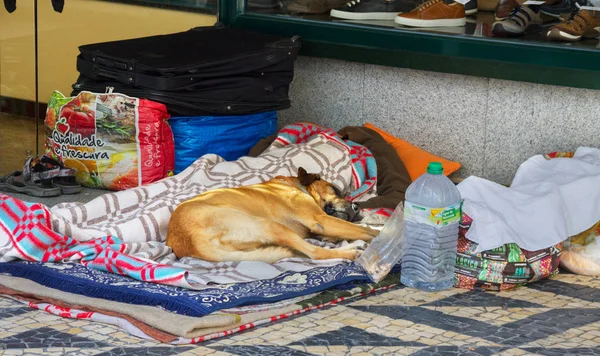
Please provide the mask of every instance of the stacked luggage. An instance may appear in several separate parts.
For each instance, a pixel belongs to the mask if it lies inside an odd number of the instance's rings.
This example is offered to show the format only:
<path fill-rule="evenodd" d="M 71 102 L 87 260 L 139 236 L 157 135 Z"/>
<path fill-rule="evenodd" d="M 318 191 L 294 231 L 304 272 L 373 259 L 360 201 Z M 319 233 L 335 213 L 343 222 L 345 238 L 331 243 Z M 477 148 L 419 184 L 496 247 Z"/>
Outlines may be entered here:
<path fill-rule="evenodd" d="M 79 46 L 77 66 L 80 75 L 73 87 L 73 96 L 82 91 L 103 92 L 110 86 L 114 91 L 135 97 L 145 98 L 165 104 L 172 116 L 197 116 L 244 115 L 281 110 L 291 107 L 288 95 L 289 86 L 293 78 L 294 63 L 301 46 L 299 37 L 288 38 L 217 26 L 201 27 L 178 33 Z"/>
<path fill-rule="evenodd" d="M 179 173 L 204 154 L 214 153 L 228 160 L 233 160 L 245 155 L 257 141 L 276 132 L 277 126 L 277 111 L 290 108 L 289 87 L 293 78 L 294 64 L 301 46 L 300 37 L 288 38 L 217 26 L 201 27 L 178 33 L 79 46 L 77 68 L 80 75 L 73 87 L 73 97 L 83 91 L 102 93 L 109 91 L 139 98 L 143 98 L 165 104 L 171 117 L 169 121 L 175 140 L 175 173 Z"/>

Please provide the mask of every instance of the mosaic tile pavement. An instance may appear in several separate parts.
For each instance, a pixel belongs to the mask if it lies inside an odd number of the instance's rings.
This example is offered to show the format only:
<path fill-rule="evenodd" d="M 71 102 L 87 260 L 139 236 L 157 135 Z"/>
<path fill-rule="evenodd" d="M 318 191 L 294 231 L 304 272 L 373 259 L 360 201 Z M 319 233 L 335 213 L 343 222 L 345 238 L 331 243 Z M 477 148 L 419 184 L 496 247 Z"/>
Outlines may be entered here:
<path fill-rule="evenodd" d="M 426 293 L 407 288 L 399 287 L 364 298 L 347 302 L 231 336 L 198 345 L 174 346 L 143 340 L 127 334 L 115 326 L 81 320 L 66 319 L 37 310 L 30 309 L 12 300 L 0 298 L 0 355 L 228 355 L 292 356 L 315 355 L 549 355 L 600 355 L 600 279 L 569 274 L 560 274 L 551 280 L 543 281 L 511 291 L 497 292 L 478 292 L 456 289 L 435 293 Z"/>

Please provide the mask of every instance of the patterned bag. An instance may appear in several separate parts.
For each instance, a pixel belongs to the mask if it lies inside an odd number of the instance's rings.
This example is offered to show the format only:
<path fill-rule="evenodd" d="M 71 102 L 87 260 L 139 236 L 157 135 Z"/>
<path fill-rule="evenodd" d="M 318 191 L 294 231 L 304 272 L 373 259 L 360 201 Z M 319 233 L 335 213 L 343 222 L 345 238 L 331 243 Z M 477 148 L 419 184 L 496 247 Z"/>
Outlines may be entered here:
<path fill-rule="evenodd" d="M 169 117 L 166 108 L 163 104 L 113 93 L 99 94 L 88 92 L 81 92 L 77 97 L 66 97 L 56 90 L 49 100 L 45 121 L 45 143 L 46 153 L 60 161 L 66 166 L 77 170 L 77 180 L 83 186 L 116 190 L 128 189 L 157 181 L 169 175 L 174 169 L 174 148 L 173 135 L 167 121 Z"/>
<path fill-rule="evenodd" d="M 477 244 L 467 239 L 466 234 L 472 223 L 472 219 L 464 213 L 460 226 L 458 244 L 454 286 L 459 288 L 481 290 L 491 290 L 495 291 L 511 289 L 521 285 L 547 278 L 557 273 L 562 249 L 562 243 L 543 250 L 529 251 L 522 249 L 514 243 L 507 244 L 492 250 L 476 253 Z"/>

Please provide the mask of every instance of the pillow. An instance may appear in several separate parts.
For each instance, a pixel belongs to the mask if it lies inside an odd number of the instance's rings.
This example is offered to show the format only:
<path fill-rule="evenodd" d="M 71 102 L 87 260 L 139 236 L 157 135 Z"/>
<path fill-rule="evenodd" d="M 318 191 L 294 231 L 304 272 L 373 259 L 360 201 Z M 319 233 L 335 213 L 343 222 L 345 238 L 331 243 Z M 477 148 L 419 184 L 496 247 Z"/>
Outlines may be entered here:
<path fill-rule="evenodd" d="M 461 167 L 461 163 L 448 160 L 434 155 L 388 133 L 367 122 L 364 126 L 375 131 L 383 137 L 385 141 L 391 144 L 395 149 L 398 155 L 404 164 L 410 176 L 413 181 L 426 172 L 428 164 L 431 162 L 441 162 L 444 169 L 444 175 L 447 176 L 455 172 Z"/>

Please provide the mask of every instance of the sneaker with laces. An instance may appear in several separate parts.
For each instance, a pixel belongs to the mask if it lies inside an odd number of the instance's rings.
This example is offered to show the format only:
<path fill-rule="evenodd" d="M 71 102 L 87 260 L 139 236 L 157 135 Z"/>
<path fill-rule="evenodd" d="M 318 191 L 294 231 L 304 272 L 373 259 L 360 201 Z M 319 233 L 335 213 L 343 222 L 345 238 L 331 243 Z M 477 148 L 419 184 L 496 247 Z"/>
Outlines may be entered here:
<path fill-rule="evenodd" d="M 465 14 L 468 15 L 473 15 L 477 13 L 478 11 L 478 0 L 470 0 L 465 3 L 464 4 L 465 10 Z"/>
<path fill-rule="evenodd" d="M 542 21 L 539 13 L 533 12 L 528 6 L 519 6 L 514 9 L 509 16 L 500 21 L 494 22 L 492 26 L 492 33 L 497 36 L 515 36 L 522 35 L 529 26 L 533 24 L 540 24 Z"/>
<path fill-rule="evenodd" d="M 387 20 L 392 21 L 399 13 L 408 12 L 415 8 L 421 2 L 418 0 L 353 0 L 348 2 L 340 8 L 331 10 L 330 14 L 332 17 L 351 20 Z"/>
<path fill-rule="evenodd" d="M 439 0 L 429 0 L 419 6 L 413 10 L 407 13 L 398 15 L 394 21 L 399 24 L 406 26 L 417 27 L 443 27 L 464 26 L 466 22 L 465 6 L 462 4 L 454 2 L 447 4 Z"/>
<path fill-rule="evenodd" d="M 600 36 L 600 23 L 594 11 L 582 10 L 574 12 L 563 22 L 551 28 L 547 34 L 548 39 L 556 41 L 573 42 L 580 40 L 582 38 L 595 38 Z"/>

